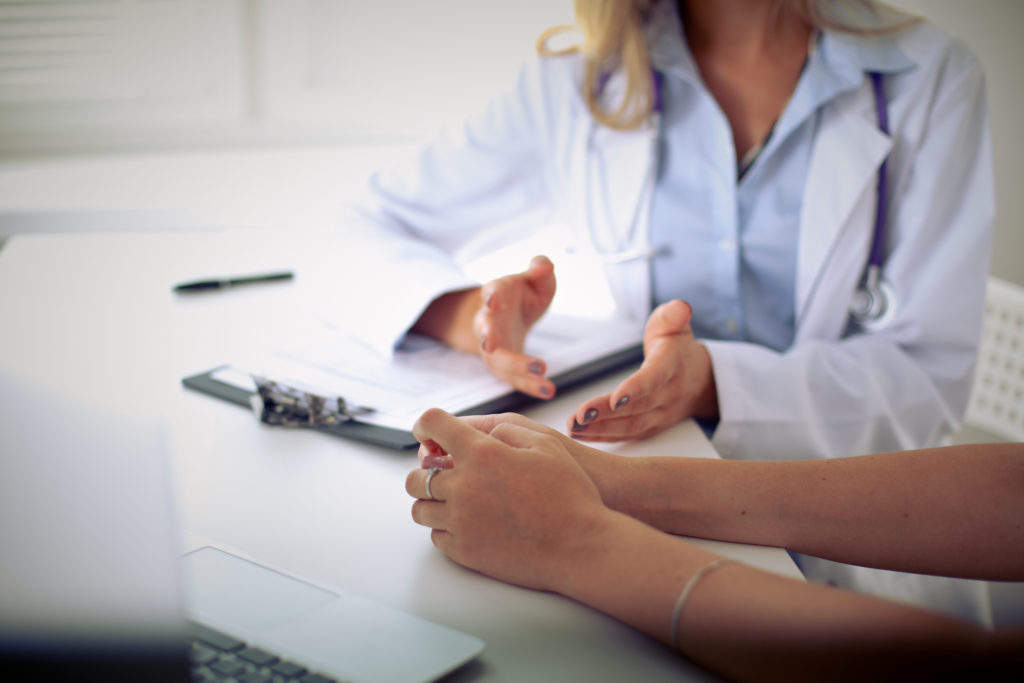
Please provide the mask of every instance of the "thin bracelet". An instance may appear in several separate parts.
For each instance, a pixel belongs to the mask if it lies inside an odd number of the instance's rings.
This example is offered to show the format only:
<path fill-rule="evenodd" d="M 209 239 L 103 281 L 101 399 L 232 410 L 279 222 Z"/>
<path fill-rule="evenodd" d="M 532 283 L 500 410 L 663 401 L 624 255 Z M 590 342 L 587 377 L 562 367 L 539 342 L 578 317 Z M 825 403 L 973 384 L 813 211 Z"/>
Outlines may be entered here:
<path fill-rule="evenodd" d="M 694 573 L 685 585 L 678 597 L 672 613 L 670 634 L 671 632 L 671 645 L 679 650 L 678 638 L 679 624 L 679 619 L 684 606 L 695 587 L 704 576 L 724 564 L 730 563 L 735 561 L 729 558 L 722 557 L 715 560 L 704 566 Z"/>

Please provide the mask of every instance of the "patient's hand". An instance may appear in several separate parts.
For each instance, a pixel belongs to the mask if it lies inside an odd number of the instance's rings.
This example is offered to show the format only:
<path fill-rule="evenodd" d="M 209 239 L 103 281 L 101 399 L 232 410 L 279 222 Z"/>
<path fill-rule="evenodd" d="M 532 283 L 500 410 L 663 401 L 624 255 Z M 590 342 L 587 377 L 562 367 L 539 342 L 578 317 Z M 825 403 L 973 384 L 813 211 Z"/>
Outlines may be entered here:
<path fill-rule="evenodd" d="M 596 485 L 606 506 L 624 511 L 633 503 L 632 496 L 644 488 L 633 483 L 631 466 L 638 461 L 633 458 L 627 458 L 597 449 L 570 438 L 557 430 L 536 422 L 518 413 L 461 416 L 459 420 L 485 434 L 489 435 L 503 425 L 513 425 L 549 438 L 566 450 Z M 455 459 L 435 440 L 426 437 L 421 440 L 418 455 L 422 469 L 434 468 L 449 469 L 455 466 Z"/>
<path fill-rule="evenodd" d="M 422 469 L 412 471 L 406 479 L 406 491 L 416 499 L 412 512 L 413 520 L 432 529 L 432 542 L 454 561 L 498 579 L 533 588 L 564 592 L 570 589 L 579 567 L 587 567 L 595 556 L 607 555 L 607 540 L 599 532 L 613 513 L 604 506 L 595 484 L 566 449 L 573 442 L 557 432 L 523 420 L 488 419 L 487 424 L 473 425 L 468 418 L 456 418 L 436 408 L 423 413 L 413 430 L 418 440 L 448 454 L 453 466 L 431 476 Z M 432 476 L 428 498 L 426 479 Z"/>

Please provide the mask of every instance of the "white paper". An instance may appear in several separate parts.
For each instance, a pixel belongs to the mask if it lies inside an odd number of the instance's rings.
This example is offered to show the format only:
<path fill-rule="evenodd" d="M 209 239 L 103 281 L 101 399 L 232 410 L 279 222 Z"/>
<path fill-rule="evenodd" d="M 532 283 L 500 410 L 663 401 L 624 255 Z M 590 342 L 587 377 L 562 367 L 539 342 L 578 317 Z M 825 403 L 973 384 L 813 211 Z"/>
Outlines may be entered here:
<path fill-rule="evenodd" d="M 250 361 L 253 367 L 226 369 L 215 374 L 214 379 L 251 389 L 250 373 L 325 396 L 342 396 L 348 404 L 373 408 L 375 412 L 359 418 L 362 422 L 409 431 L 421 412 L 433 406 L 457 413 L 513 392 L 511 386 L 493 376 L 479 356 L 455 350 L 422 336 L 410 335 L 392 359 L 386 359 L 342 333 L 325 325 L 320 329 L 307 328 L 261 358 Z M 609 354 L 639 344 L 642 331 L 633 323 L 548 315 L 531 331 L 526 350 L 547 362 L 548 376 L 553 376 Z"/>

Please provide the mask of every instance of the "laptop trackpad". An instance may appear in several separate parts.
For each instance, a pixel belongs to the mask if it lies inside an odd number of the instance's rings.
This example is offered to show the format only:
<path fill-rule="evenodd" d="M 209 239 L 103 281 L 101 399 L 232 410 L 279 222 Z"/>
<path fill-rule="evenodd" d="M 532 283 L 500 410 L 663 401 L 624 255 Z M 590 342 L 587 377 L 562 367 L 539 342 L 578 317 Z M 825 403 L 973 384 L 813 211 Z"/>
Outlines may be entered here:
<path fill-rule="evenodd" d="M 205 547 L 183 556 L 184 573 L 190 593 L 188 611 L 194 620 L 248 641 L 301 664 L 343 678 L 355 680 L 419 681 L 434 680 L 477 656 L 484 649 L 482 640 L 377 602 L 351 594 L 328 591 L 212 547 Z M 395 656 L 395 644 L 401 644 L 402 656 Z"/>
<path fill-rule="evenodd" d="M 183 556 L 184 575 L 188 592 L 188 611 L 194 618 L 212 624 L 236 627 L 255 635 L 272 629 L 337 599 L 336 594 L 211 547 L 204 547 Z"/>

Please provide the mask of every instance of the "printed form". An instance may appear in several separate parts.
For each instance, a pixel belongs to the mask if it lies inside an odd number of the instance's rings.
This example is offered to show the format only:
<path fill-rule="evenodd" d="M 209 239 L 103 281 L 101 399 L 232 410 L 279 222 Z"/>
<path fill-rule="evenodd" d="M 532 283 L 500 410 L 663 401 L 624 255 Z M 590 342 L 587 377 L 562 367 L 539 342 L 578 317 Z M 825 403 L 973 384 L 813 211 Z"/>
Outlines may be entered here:
<path fill-rule="evenodd" d="M 214 379 L 250 390 L 255 389 L 252 374 L 326 397 L 342 396 L 348 404 L 372 408 L 374 412 L 358 417 L 361 422 L 408 431 L 427 408 L 438 407 L 453 413 L 465 411 L 514 392 L 510 385 L 494 377 L 479 356 L 456 350 L 423 336 L 410 334 L 389 360 L 339 331 L 324 324 L 319 330 L 295 331 L 282 346 L 249 361 L 246 367 L 228 367 L 215 372 Z M 570 317 L 548 313 L 531 331 L 526 347 L 527 352 L 547 362 L 548 376 L 553 377 L 612 353 L 635 347 L 642 342 L 642 329 L 636 323 Z"/>

